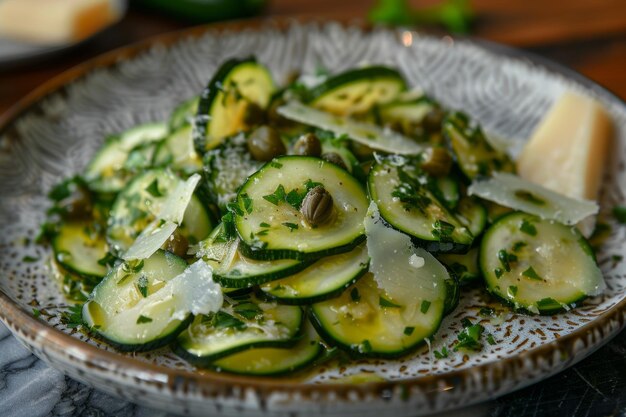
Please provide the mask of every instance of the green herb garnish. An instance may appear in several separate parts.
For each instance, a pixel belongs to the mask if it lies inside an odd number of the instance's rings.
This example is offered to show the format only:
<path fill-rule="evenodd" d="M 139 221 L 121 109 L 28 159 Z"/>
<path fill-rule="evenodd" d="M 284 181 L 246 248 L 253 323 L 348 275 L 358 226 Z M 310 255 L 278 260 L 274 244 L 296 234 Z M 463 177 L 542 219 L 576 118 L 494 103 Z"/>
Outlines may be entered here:
<path fill-rule="evenodd" d="M 532 266 L 529 266 L 526 270 L 522 272 L 522 275 L 527 277 L 533 280 L 537 280 L 541 281 L 543 280 L 536 272 Z"/>
<path fill-rule="evenodd" d="M 356 287 L 352 289 L 350 293 L 351 300 L 354 302 L 356 302 L 360 301 L 361 297 L 359 292 L 357 288 Z"/>
<path fill-rule="evenodd" d="M 161 197 L 164 195 L 163 194 L 159 189 L 158 179 L 155 178 L 145 190 L 151 195 L 154 197 Z"/>
<path fill-rule="evenodd" d="M 406 326 L 403 332 L 403 333 L 408 336 L 412 335 L 413 331 L 414 333 L 415 328 L 410 326 Z"/>
<path fill-rule="evenodd" d="M 427 300 L 423 300 L 420 308 L 421 313 L 426 314 L 428 311 L 431 305 L 431 302 Z"/>
<path fill-rule="evenodd" d="M 149 283 L 148 279 L 145 275 L 141 275 L 137 281 L 137 287 L 142 296 L 145 298 L 148 296 L 148 287 Z"/>
<path fill-rule="evenodd" d="M 526 190 L 516 190 L 514 193 L 515 196 L 520 199 L 535 205 L 542 206 L 546 204 L 546 201 L 532 193 Z"/>
<path fill-rule="evenodd" d="M 436 359 L 443 359 L 448 357 L 449 356 L 449 352 L 446 346 L 442 347 L 441 351 L 436 351 L 436 350 L 433 352 Z"/>
<path fill-rule="evenodd" d="M 290 229 L 291 232 L 298 229 L 298 225 L 293 223 L 287 222 L 283 222 L 282 225 Z"/>
<path fill-rule="evenodd" d="M 389 300 L 385 298 L 381 297 L 379 297 L 379 306 L 385 308 L 400 308 L 401 306 L 397 304 L 396 304 Z"/>
<path fill-rule="evenodd" d="M 521 224 L 519 229 L 524 233 L 525 233 L 531 236 L 536 236 L 537 232 L 536 227 L 529 222 L 525 219 L 524 219 Z"/>
<path fill-rule="evenodd" d="M 60 322 L 68 328 L 73 329 L 83 325 L 82 312 L 83 304 L 77 304 L 70 307 L 66 310 L 60 313 Z"/>
<path fill-rule="evenodd" d="M 154 320 L 149 317 L 142 315 L 140 315 L 137 320 L 136 323 L 137 324 L 143 324 L 150 323 Z"/>

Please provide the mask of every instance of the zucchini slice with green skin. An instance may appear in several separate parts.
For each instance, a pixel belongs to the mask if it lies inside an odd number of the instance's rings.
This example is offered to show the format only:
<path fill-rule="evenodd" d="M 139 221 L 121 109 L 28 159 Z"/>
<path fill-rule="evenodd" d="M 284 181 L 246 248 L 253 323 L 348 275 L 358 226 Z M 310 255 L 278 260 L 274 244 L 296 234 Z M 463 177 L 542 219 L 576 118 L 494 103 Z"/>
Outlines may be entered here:
<path fill-rule="evenodd" d="M 86 168 L 84 177 L 91 190 L 101 193 L 115 193 L 121 190 L 132 177 L 134 172 L 131 168 L 133 164 L 129 159 L 134 149 L 151 152 L 152 148 L 148 145 L 161 140 L 167 135 L 168 129 L 164 123 L 149 123 L 132 128 L 117 136 L 112 136 L 107 139 L 104 144 L 94 156 Z M 151 161 L 151 153 L 145 155 L 142 151 L 135 156 L 144 156 L 147 162 Z M 139 169 L 146 167 L 142 164 Z M 139 145 L 147 145 L 145 148 Z"/>
<path fill-rule="evenodd" d="M 55 260 L 64 268 L 74 273 L 84 277 L 89 277 L 102 278 L 107 272 L 107 268 L 97 262 L 106 256 L 108 249 L 105 237 L 100 233 L 94 229 L 94 220 L 69 220 L 61 223 L 56 234 L 52 240 L 51 243 L 55 256 Z"/>
<path fill-rule="evenodd" d="M 277 109 L 278 114 L 290 120 L 332 132 L 338 137 L 346 135 L 351 141 L 357 144 L 366 146 L 372 149 L 394 154 L 409 155 L 416 155 L 424 151 L 425 146 L 406 136 L 372 123 L 365 122 L 351 118 L 334 115 L 314 108 L 295 101 L 290 101 Z"/>
<path fill-rule="evenodd" d="M 208 84 L 200 97 L 195 123 L 194 141 L 197 152 L 202 156 L 207 151 L 220 145 L 225 138 L 239 132 L 248 130 L 251 126 L 246 121 L 246 113 L 251 105 L 257 106 L 263 109 L 267 108 L 275 88 L 274 83 L 268 70 L 253 58 L 231 59 L 222 64 Z"/>
<path fill-rule="evenodd" d="M 304 322 L 304 316 L 300 307 L 279 305 L 260 301 L 253 296 L 242 296 L 233 300 L 233 304 L 226 303 L 219 312 L 209 315 L 198 315 L 188 328 L 177 339 L 174 351 L 177 355 L 197 366 L 204 367 L 210 367 L 214 361 L 232 354 L 254 348 L 266 347 L 290 347 L 295 345 L 301 336 Z"/>
<path fill-rule="evenodd" d="M 196 172 L 200 172 L 203 164 L 199 156 L 195 151 L 193 143 L 192 125 L 188 124 L 184 124 L 170 133 L 163 141 L 158 144 L 153 157 L 152 165 L 155 167 L 168 167 L 173 170 L 178 171 L 182 171 L 185 175 L 190 175 Z"/>
<path fill-rule="evenodd" d="M 480 247 L 479 263 L 489 291 L 516 308 L 537 314 L 550 314 L 557 311 L 567 310 L 586 297 L 600 294 L 606 285 L 591 248 L 588 243 L 576 228 L 553 221 L 543 220 L 530 214 L 515 212 L 499 219 L 486 232 Z"/>
<path fill-rule="evenodd" d="M 514 172 L 514 165 L 510 158 L 505 154 L 495 149 L 487 140 L 481 128 L 477 125 L 473 126 L 467 116 L 461 113 L 452 113 L 444 120 L 443 127 L 444 134 L 448 140 L 451 149 L 462 172 L 470 179 L 474 179 L 480 176 L 487 176 L 496 171 Z"/>
<path fill-rule="evenodd" d="M 212 363 L 212 367 L 217 371 L 244 375 L 267 376 L 275 376 L 287 374 L 300 370 L 311 364 L 320 356 L 324 348 L 313 326 L 307 321 L 305 325 L 304 336 L 292 348 L 256 348 L 233 354 Z"/>
<path fill-rule="evenodd" d="M 122 351 L 143 351 L 155 349 L 169 343 L 190 323 L 192 316 L 190 312 L 184 312 L 176 317 L 172 317 L 176 309 L 176 297 L 171 295 L 164 301 L 161 297 L 150 304 L 150 297 L 174 278 L 182 274 L 187 266 L 185 260 L 165 251 L 160 250 L 140 263 L 123 263 L 112 269 L 94 290 L 89 300 L 83 307 L 83 319 L 87 326 L 101 339 L 106 341 Z M 135 308 L 141 303 L 146 304 L 140 309 Z"/>
<path fill-rule="evenodd" d="M 337 296 L 367 272 L 369 265 L 369 257 L 366 245 L 362 244 L 349 252 L 326 257 L 317 261 L 312 265 L 300 272 L 285 278 L 264 284 L 260 288 L 265 294 L 281 303 L 302 305 L 309 304 L 329 299 Z"/>
<path fill-rule="evenodd" d="M 416 163 L 406 159 L 382 159 L 377 162 L 368 175 L 368 188 L 371 198 L 377 205 L 384 220 L 395 228 L 413 237 L 416 242 L 433 252 L 462 252 L 467 250 L 473 241 L 473 236 L 466 226 L 438 200 L 425 184 L 427 180 L 419 180 L 422 175 Z"/>
<path fill-rule="evenodd" d="M 478 237 L 484 230 L 487 224 L 488 216 L 486 208 L 480 202 L 477 198 L 464 196 L 460 200 L 455 211 L 459 220 L 467 227 L 474 237 Z"/>
<path fill-rule="evenodd" d="M 155 219 L 167 197 L 181 180 L 168 170 L 154 169 L 139 175 L 126 186 L 118 195 L 111 209 L 108 221 L 107 240 L 113 253 L 121 254 L 131 246 L 137 237 L 146 226 Z M 205 206 L 195 194 L 186 209 L 184 219 L 177 231 L 187 239 L 190 244 L 196 243 L 207 237 L 212 229 L 211 217 Z"/>
<path fill-rule="evenodd" d="M 406 84 L 400 73 L 393 69 L 382 66 L 372 66 L 363 68 L 350 70 L 330 77 L 319 85 L 311 89 L 309 93 L 309 104 L 318 109 L 342 116 L 364 113 L 376 105 L 390 102 L 402 91 L 406 89 Z"/>
<path fill-rule="evenodd" d="M 372 274 L 368 273 L 345 291 L 337 298 L 311 305 L 311 319 L 319 333 L 328 343 L 339 347 L 358 357 L 374 357 L 393 358 L 402 356 L 412 351 L 420 345 L 437 330 L 444 314 L 446 287 L 442 281 L 442 296 L 436 300 L 423 300 L 421 305 L 400 306 L 390 301 L 387 295 L 379 287 Z M 412 290 L 420 291 L 418 283 Z"/>
<path fill-rule="evenodd" d="M 197 113 L 198 105 L 200 97 L 195 96 L 179 104 L 173 111 L 171 115 L 168 123 L 169 129 L 172 132 L 176 131 L 185 125 L 187 125 L 192 123 Z"/>
<path fill-rule="evenodd" d="M 435 108 L 435 103 L 429 98 L 425 96 L 421 96 L 407 100 L 395 100 L 389 103 L 380 106 L 377 110 L 380 121 L 383 125 L 387 124 L 400 123 L 404 131 L 407 132 L 415 125 L 421 124 L 424 118 L 429 112 Z"/>
<path fill-rule="evenodd" d="M 452 275 L 456 277 L 460 285 L 463 286 L 469 285 L 477 281 L 481 278 L 481 273 L 478 264 L 478 255 L 479 251 L 478 247 L 474 247 L 467 252 L 467 254 L 441 254 L 437 255 L 437 259 L 445 265 Z"/>
<path fill-rule="evenodd" d="M 247 148 L 245 135 L 240 134 L 228 138 L 218 147 L 207 152 L 204 158 L 204 176 L 209 193 L 213 202 L 217 204 L 220 209 L 224 211 L 227 204 L 235 200 L 239 188 L 244 184 L 248 177 L 257 171 L 263 164 L 253 159 Z"/>
<path fill-rule="evenodd" d="M 299 156 L 282 156 L 269 162 L 247 180 L 239 192 L 234 222 L 238 233 L 243 243 L 241 249 L 244 255 L 254 259 L 289 259 L 308 260 L 349 251 L 364 239 L 363 218 L 368 208 L 368 200 L 364 190 L 357 180 L 346 171 L 334 164 L 318 158 Z M 327 222 L 316 227 L 311 226 L 300 211 L 300 206 L 307 192 L 316 185 L 322 185 L 332 198 L 333 204 L 333 212 Z"/>
<path fill-rule="evenodd" d="M 195 256 L 205 253 L 209 255 L 203 259 L 213 268 L 213 277 L 215 281 L 228 288 L 247 288 L 292 275 L 308 267 L 312 262 L 305 262 L 289 259 L 267 260 L 255 260 L 247 258 L 239 252 L 240 242 L 237 238 L 226 243 L 220 242 L 210 243 L 220 231 L 218 227 L 206 241 L 200 243 L 200 250 Z M 217 254 L 221 254 L 221 259 L 215 259 Z"/>
<path fill-rule="evenodd" d="M 438 199 L 450 210 L 455 210 L 459 202 L 460 196 L 459 184 L 458 180 L 451 176 L 446 176 L 444 177 L 438 177 L 432 178 L 431 185 L 431 190 Z"/>

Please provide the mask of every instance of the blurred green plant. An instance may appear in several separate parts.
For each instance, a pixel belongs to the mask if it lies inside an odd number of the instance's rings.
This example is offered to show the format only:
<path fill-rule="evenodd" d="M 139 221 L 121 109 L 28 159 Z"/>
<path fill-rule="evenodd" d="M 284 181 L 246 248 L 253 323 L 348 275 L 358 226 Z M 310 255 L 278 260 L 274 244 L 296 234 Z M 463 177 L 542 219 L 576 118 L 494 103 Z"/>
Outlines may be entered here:
<path fill-rule="evenodd" d="M 413 8 L 409 5 L 407 0 L 379 0 L 377 4 L 370 10 L 369 15 L 370 22 L 392 25 L 404 26 L 423 25 L 440 25 L 444 27 L 449 31 L 455 33 L 469 33 L 474 16 L 469 0 L 444 0 L 440 3 L 432 6 L 418 9 Z"/>
<path fill-rule="evenodd" d="M 253 16 L 259 14 L 262 10 L 266 3 L 266 0 L 136 0 L 138 3 L 151 8 L 195 22 L 208 22 Z"/>

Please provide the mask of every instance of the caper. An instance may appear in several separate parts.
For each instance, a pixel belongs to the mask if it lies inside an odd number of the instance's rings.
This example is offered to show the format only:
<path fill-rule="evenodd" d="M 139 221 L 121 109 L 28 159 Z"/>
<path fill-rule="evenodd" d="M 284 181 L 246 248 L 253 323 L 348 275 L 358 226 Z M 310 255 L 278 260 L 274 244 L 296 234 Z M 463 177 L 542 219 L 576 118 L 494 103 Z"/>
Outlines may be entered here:
<path fill-rule="evenodd" d="M 244 114 L 244 123 L 248 126 L 255 126 L 263 124 L 267 122 L 267 116 L 265 110 L 255 103 L 249 102 L 246 106 Z"/>
<path fill-rule="evenodd" d="M 280 127 L 289 127 L 294 125 L 294 123 L 288 119 L 285 118 L 278 113 L 278 108 L 285 104 L 285 99 L 279 98 L 272 101 L 269 106 L 267 113 L 268 122 L 272 125 Z"/>
<path fill-rule="evenodd" d="M 321 155 L 321 158 L 328 162 L 330 162 L 346 170 L 348 170 L 348 169 L 342 157 L 338 154 L 334 152 L 328 152 L 330 153 L 325 153 Z"/>
<path fill-rule="evenodd" d="M 312 133 L 308 133 L 301 136 L 295 143 L 293 147 L 293 152 L 297 155 L 320 157 L 322 150 L 320 141 L 316 135 Z"/>
<path fill-rule="evenodd" d="M 329 192 L 328 193 L 323 186 L 319 185 L 309 190 L 302 203 L 301 212 L 308 223 L 313 226 L 318 226 L 324 224 L 332 217 L 333 211 L 333 199 Z"/>
<path fill-rule="evenodd" d="M 278 156 L 286 154 L 286 148 L 282 141 L 278 132 L 273 128 L 265 125 L 259 127 L 252 131 L 248 137 L 247 142 L 248 149 L 254 159 L 260 161 L 269 161 Z"/>
<path fill-rule="evenodd" d="M 448 174 L 452 166 L 452 158 L 446 149 L 439 147 L 433 147 L 427 149 L 422 155 L 422 159 L 421 168 L 428 173 L 435 176 L 444 176 Z"/>
<path fill-rule="evenodd" d="M 188 240 L 183 235 L 176 231 L 175 231 L 166 242 L 165 246 L 165 250 L 166 250 L 180 257 L 186 257 L 189 246 Z"/>
<path fill-rule="evenodd" d="M 433 133 L 441 130 L 441 124 L 445 116 L 445 112 L 439 108 L 434 108 L 425 115 L 422 123 L 423 127 L 426 132 Z"/>

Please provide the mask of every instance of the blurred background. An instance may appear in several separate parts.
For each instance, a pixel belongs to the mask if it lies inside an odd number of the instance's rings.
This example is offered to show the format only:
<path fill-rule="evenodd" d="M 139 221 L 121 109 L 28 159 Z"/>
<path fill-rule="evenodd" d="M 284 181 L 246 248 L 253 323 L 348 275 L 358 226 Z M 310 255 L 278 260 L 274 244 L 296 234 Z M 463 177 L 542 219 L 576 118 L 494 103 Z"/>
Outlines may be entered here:
<path fill-rule="evenodd" d="M 626 99 L 626 83 L 624 79 L 626 64 L 626 0 L 341 0 L 50 0 L 0 0 L 0 114 L 44 81 L 79 63 L 109 50 L 160 34 L 208 22 L 253 17 L 266 18 L 299 15 L 312 15 L 333 18 L 354 18 L 382 24 L 406 26 L 429 32 L 466 34 L 528 50 L 569 66 L 608 88 L 622 98 Z"/>

